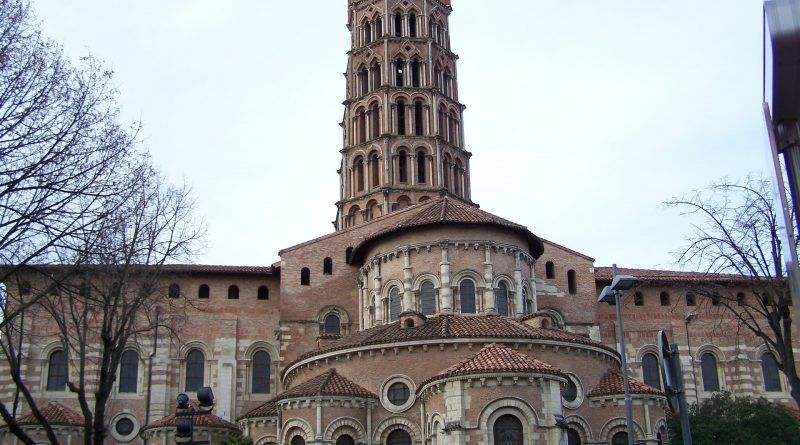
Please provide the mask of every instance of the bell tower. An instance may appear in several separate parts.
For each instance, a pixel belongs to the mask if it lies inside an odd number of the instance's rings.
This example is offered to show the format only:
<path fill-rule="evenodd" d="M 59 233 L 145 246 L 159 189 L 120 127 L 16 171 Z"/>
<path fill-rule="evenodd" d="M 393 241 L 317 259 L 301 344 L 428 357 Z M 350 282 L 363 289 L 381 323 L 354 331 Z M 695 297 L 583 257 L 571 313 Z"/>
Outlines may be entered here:
<path fill-rule="evenodd" d="M 348 27 L 351 32 L 351 49 L 348 54 L 345 109 L 343 123 L 343 145 L 340 173 L 340 197 L 335 225 L 338 230 L 346 229 L 418 203 L 446 195 L 471 203 L 470 171 L 469 164 L 471 154 L 465 148 L 462 125 L 465 106 L 459 102 L 456 64 L 458 56 L 451 51 L 449 30 L 450 0 L 348 0 Z"/>

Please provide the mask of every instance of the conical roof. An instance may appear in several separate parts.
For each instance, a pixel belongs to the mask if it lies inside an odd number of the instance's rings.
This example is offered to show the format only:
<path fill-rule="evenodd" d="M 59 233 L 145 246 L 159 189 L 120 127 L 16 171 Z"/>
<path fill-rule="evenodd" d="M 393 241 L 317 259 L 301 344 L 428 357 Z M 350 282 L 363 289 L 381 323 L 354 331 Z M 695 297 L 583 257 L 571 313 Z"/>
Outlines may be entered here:
<path fill-rule="evenodd" d="M 246 413 L 241 416 L 237 420 L 249 419 L 256 418 L 260 418 L 277 417 L 278 411 L 277 403 L 277 398 L 273 398 L 262 404 L 252 409 Z"/>
<path fill-rule="evenodd" d="M 196 427 L 221 428 L 230 430 L 240 434 L 239 428 L 234 424 L 212 413 L 202 415 L 198 415 L 194 417 L 194 424 Z M 149 424 L 142 428 L 142 431 L 158 428 L 170 428 L 176 426 L 176 415 L 173 408 L 173 413 Z"/>
<path fill-rule="evenodd" d="M 286 391 L 277 397 L 276 400 L 281 400 L 290 398 L 316 396 L 337 396 L 367 398 L 378 398 L 375 394 L 339 374 L 336 370 L 332 368 L 322 374 L 295 386 Z"/>
<path fill-rule="evenodd" d="M 613 395 L 620 395 L 624 394 L 624 378 L 620 371 L 613 369 L 609 369 L 604 375 L 596 386 L 588 393 L 588 397 L 593 397 Z M 630 394 L 636 394 L 665 395 L 662 391 L 631 378 L 629 378 Z"/>
<path fill-rule="evenodd" d="M 71 426 L 84 426 L 84 417 L 77 412 L 55 401 L 50 401 L 40 412 L 50 425 Z M 17 420 L 18 425 L 37 425 L 40 423 L 32 413 L 28 413 Z"/>

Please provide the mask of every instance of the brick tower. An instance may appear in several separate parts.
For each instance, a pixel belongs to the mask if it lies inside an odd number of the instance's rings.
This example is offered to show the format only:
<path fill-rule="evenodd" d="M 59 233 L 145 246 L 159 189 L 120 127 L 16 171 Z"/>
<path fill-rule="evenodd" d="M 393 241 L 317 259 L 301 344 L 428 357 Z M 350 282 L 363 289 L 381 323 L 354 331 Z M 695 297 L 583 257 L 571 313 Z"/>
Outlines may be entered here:
<path fill-rule="evenodd" d="M 456 61 L 459 57 L 450 50 L 449 28 L 450 0 L 349 0 L 348 27 L 351 32 L 351 49 L 348 54 L 347 80 L 344 119 L 342 124 L 344 135 L 340 173 L 340 199 L 337 205 L 336 229 L 341 230 L 433 198 L 448 195 L 471 203 L 469 164 L 471 153 L 465 150 L 462 124 L 464 107 L 458 100 Z"/>

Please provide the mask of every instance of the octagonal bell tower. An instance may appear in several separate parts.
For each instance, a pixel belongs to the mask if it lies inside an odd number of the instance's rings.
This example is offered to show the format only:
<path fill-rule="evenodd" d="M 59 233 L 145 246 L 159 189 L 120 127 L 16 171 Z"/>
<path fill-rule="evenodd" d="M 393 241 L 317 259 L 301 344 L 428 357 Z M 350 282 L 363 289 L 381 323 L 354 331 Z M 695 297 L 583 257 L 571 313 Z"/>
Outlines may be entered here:
<path fill-rule="evenodd" d="M 348 53 L 345 110 L 342 125 L 344 134 L 340 175 L 340 199 L 337 205 L 336 229 L 343 230 L 424 201 L 446 195 L 471 203 L 470 171 L 469 162 L 471 154 L 465 148 L 462 125 L 464 106 L 459 102 L 456 64 L 458 57 L 450 48 L 449 17 L 452 10 L 449 0 L 348 0 L 348 27 L 351 32 L 351 49 Z"/>

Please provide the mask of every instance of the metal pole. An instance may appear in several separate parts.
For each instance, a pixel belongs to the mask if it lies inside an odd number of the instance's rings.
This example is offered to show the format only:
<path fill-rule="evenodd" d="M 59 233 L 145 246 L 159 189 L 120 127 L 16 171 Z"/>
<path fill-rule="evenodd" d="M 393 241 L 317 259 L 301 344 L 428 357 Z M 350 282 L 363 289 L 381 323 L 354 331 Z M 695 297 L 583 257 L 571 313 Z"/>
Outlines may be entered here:
<path fill-rule="evenodd" d="M 621 299 L 622 291 L 612 291 L 614 292 L 618 326 L 618 333 L 620 349 L 620 353 L 622 362 L 622 370 L 624 386 L 625 404 L 626 420 L 628 443 L 630 445 L 635 445 L 635 432 L 632 411 L 632 401 L 630 391 L 624 334 L 624 329 L 621 308 Z M 616 274 L 616 264 L 614 264 L 612 270 L 612 281 Z"/>
<path fill-rule="evenodd" d="M 688 409 L 686 401 L 686 393 L 683 379 L 680 371 L 677 371 L 678 375 L 674 382 L 675 388 L 675 392 L 677 392 L 683 442 L 684 445 L 693 445 L 693 441 L 691 433 L 691 426 L 690 426 Z M 680 358 L 677 343 L 669 346 L 671 351 L 670 358 L 672 365 L 672 369 L 681 370 Z M 699 404 L 699 398 L 697 402 Z"/>

